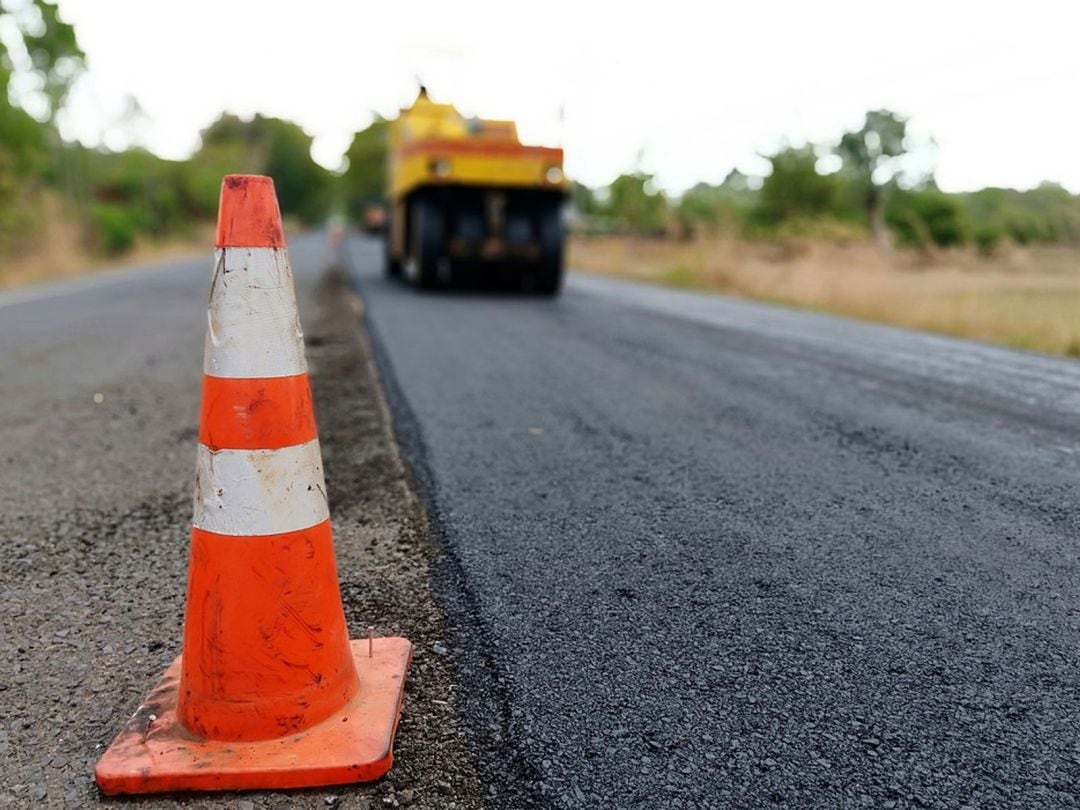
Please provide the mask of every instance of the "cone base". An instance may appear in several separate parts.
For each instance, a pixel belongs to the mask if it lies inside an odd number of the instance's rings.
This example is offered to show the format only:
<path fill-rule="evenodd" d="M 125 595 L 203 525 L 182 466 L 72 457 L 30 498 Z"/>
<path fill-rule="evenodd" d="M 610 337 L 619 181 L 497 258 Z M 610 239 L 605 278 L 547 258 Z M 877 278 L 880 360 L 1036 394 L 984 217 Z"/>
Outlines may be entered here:
<path fill-rule="evenodd" d="M 403 697 L 404 680 L 412 657 L 412 646 L 405 638 L 375 638 L 370 658 L 366 639 L 349 642 L 361 684 L 356 697 L 338 713 L 303 732 L 279 738 L 247 742 L 216 741 L 197 737 L 178 723 L 176 709 L 181 658 L 176 659 L 103 756 L 95 769 L 95 779 L 105 795 L 197 791 L 298 788 L 371 781 L 381 778 L 392 766 L 392 749 Z"/>

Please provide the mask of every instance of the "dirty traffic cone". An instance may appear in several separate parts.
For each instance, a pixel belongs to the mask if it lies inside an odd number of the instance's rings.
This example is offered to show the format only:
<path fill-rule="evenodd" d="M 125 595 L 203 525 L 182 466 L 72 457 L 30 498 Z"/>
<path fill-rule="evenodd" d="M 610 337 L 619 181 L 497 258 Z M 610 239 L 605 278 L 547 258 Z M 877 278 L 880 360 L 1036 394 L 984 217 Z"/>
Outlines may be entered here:
<path fill-rule="evenodd" d="M 227 176 L 221 190 L 215 266 L 211 288 L 183 650 L 98 763 L 94 776 L 104 794 L 317 786 L 374 780 L 388 771 L 412 645 L 402 637 L 349 641 L 340 595 L 322 467 L 293 284 L 272 179 L 258 176 Z"/>

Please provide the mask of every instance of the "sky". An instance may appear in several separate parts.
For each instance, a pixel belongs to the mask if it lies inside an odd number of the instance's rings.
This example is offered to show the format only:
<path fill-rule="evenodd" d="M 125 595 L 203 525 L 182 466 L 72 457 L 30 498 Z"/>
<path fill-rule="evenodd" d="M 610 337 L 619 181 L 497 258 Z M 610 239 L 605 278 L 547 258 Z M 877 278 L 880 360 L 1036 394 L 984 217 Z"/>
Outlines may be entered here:
<path fill-rule="evenodd" d="M 911 0 L 898 5 L 854 0 L 732 3 L 676 0 L 630 2 L 446 0 L 372 3 L 361 0 L 190 0 L 162 3 L 139 0 L 59 0 L 62 17 L 73 23 L 90 63 L 61 122 L 65 135 L 122 149 L 131 136 L 120 124 L 129 98 L 135 96 L 148 118 L 135 137 L 162 157 L 184 158 L 197 148 L 199 133 L 224 110 L 247 116 L 257 112 L 295 120 L 314 138 L 313 157 L 335 169 L 354 132 L 368 124 L 374 112 L 388 117 L 411 102 L 421 78 L 436 100 L 451 102 L 467 114 L 516 120 L 524 141 L 565 147 L 567 175 L 595 187 L 625 171 L 646 170 L 669 192 L 678 193 L 699 181 L 718 182 L 733 168 L 762 175 L 769 164 L 760 156 L 788 143 L 835 143 L 842 131 L 859 127 L 866 109 L 890 108 L 907 116 L 921 167 L 933 166 L 941 188 L 957 192 L 993 185 L 1026 189 L 1052 179 L 1080 194 L 1080 103 L 1079 2 Z"/>

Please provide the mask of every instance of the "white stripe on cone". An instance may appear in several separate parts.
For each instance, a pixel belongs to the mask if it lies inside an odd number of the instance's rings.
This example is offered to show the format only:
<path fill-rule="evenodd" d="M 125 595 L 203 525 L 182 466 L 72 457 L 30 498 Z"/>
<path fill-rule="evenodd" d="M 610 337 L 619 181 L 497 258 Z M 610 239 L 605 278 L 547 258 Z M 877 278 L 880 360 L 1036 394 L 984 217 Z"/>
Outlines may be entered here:
<path fill-rule="evenodd" d="M 223 248 L 216 252 L 208 309 L 208 326 L 205 348 L 204 370 L 207 375 L 228 378 L 260 378 L 292 376 L 306 371 L 302 329 L 299 320 L 291 269 L 285 249 L 265 248 Z"/>
<path fill-rule="evenodd" d="M 200 443 L 198 451 L 194 505 L 194 526 L 218 534 L 238 536 L 260 536 L 307 529 L 325 521 L 329 516 L 319 443 L 316 439 L 304 444 L 271 450 L 210 450 Z"/>

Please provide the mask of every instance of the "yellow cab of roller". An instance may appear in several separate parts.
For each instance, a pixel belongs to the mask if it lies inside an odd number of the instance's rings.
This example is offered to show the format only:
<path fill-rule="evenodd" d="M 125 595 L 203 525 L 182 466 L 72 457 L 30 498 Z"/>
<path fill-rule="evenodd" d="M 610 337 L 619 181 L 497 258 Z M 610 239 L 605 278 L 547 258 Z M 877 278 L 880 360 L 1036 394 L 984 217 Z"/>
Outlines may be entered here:
<path fill-rule="evenodd" d="M 388 158 L 389 216 L 386 265 L 389 276 L 404 276 L 420 288 L 447 285 L 472 276 L 489 275 L 512 276 L 527 288 L 541 294 L 557 294 L 562 283 L 564 244 L 563 206 L 567 191 L 562 148 L 522 145 L 513 122 L 464 117 L 453 105 L 434 102 L 422 87 L 414 103 L 390 123 Z"/>

